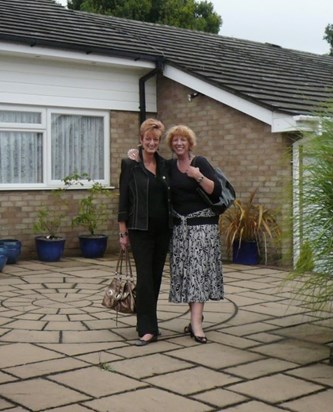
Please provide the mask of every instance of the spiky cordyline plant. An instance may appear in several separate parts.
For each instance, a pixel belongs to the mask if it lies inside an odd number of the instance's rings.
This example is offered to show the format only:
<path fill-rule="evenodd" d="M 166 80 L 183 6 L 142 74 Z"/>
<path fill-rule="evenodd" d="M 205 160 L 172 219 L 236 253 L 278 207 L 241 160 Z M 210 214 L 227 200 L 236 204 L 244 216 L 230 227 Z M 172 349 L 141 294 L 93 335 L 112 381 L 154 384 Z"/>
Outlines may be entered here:
<path fill-rule="evenodd" d="M 272 211 L 264 206 L 255 202 L 255 196 L 257 191 L 255 190 L 250 195 L 247 201 L 236 200 L 231 208 L 226 211 L 222 216 L 220 220 L 220 225 L 221 231 L 225 237 L 228 252 L 230 253 L 235 242 L 240 246 L 243 241 L 255 241 L 260 252 L 260 243 L 264 245 L 265 263 L 267 263 L 267 242 L 269 238 L 272 239 L 280 235 L 280 230 Z"/>

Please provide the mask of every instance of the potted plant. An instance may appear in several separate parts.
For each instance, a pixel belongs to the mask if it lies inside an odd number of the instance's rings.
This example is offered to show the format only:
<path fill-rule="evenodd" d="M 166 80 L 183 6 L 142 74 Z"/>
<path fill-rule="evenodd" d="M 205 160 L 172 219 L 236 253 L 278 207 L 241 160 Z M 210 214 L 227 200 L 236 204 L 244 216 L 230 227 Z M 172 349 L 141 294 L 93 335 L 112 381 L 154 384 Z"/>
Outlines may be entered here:
<path fill-rule="evenodd" d="M 250 194 L 248 201 L 243 202 L 240 200 L 235 200 L 234 204 L 221 216 L 220 223 L 221 232 L 225 237 L 227 249 L 230 255 L 232 251 L 233 262 L 243 264 L 259 264 L 260 246 L 263 245 L 265 254 L 265 263 L 267 263 L 267 243 L 268 239 L 272 239 L 280 235 L 280 229 L 275 219 L 273 212 L 262 205 L 255 203 L 256 190 Z"/>
<path fill-rule="evenodd" d="M 4 252 L 0 250 L 0 272 L 2 272 L 2 270 L 3 270 L 5 266 L 7 261 L 7 256 L 3 253 Z"/>
<path fill-rule="evenodd" d="M 21 249 L 22 245 L 20 240 L 15 239 L 0 239 L 0 253 L 1 255 L 5 255 L 7 258 L 6 263 L 8 264 L 12 264 L 17 263 L 18 260 L 21 254 Z"/>
<path fill-rule="evenodd" d="M 107 246 L 108 236 L 97 231 L 105 223 L 106 223 L 109 217 L 109 211 L 110 203 L 108 200 L 111 193 L 109 189 L 99 182 L 95 182 L 85 173 L 81 174 L 73 173 L 75 174 L 65 177 L 63 180 L 67 188 L 75 186 L 82 186 L 89 185 L 86 191 L 87 196 L 82 198 L 79 202 L 78 212 L 72 219 L 72 227 L 81 226 L 85 228 L 88 233 L 79 235 L 80 248 L 83 256 L 89 258 L 98 258 L 104 256 Z"/>
<path fill-rule="evenodd" d="M 52 192 L 53 201 L 51 206 L 45 205 L 41 207 L 38 211 L 37 219 L 33 227 L 35 233 L 43 233 L 43 235 L 39 235 L 35 237 L 35 242 L 38 260 L 51 262 L 58 261 L 63 256 L 65 243 L 65 238 L 59 235 L 58 232 L 62 223 L 66 216 L 64 205 L 66 205 L 61 196 L 62 190 L 58 189 Z"/>

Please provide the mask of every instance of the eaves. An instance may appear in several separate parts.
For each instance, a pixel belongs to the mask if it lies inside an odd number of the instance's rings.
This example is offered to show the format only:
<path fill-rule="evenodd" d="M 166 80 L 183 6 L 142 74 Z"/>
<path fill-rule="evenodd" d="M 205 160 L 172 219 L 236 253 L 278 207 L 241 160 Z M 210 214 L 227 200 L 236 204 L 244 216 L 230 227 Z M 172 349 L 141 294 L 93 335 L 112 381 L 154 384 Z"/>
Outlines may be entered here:
<path fill-rule="evenodd" d="M 9 52 L 11 48 L 14 50 L 20 47 L 26 47 L 26 49 L 31 49 L 31 54 L 37 54 L 42 50 L 47 50 L 50 57 L 54 54 L 55 56 L 64 53 L 78 53 L 82 56 L 105 56 L 111 58 L 127 59 L 133 62 L 144 62 L 145 65 L 148 61 L 156 65 L 161 66 L 161 63 L 164 59 L 163 55 L 155 51 L 147 52 L 138 51 L 134 48 L 131 50 L 126 50 L 120 47 L 110 47 L 110 44 L 106 47 L 96 46 L 96 44 L 89 45 L 63 41 L 58 41 L 46 39 L 43 39 L 32 36 L 8 34 L 0 33 L 0 43 L 7 44 L 6 48 Z"/>
<path fill-rule="evenodd" d="M 215 84 L 207 79 L 187 71 L 172 64 L 167 63 L 164 67 L 163 74 L 164 76 L 181 84 L 193 90 L 209 97 L 217 101 L 235 109 L 269 125 L 272 133 L 299 131 L 303 128 L 303 122 L 300 122 L 300 116 L 288 113 L 282 110 L 277 110 L 274 107 L 267 105 L 248 96 L 240 93 L 230 88 Z"/>

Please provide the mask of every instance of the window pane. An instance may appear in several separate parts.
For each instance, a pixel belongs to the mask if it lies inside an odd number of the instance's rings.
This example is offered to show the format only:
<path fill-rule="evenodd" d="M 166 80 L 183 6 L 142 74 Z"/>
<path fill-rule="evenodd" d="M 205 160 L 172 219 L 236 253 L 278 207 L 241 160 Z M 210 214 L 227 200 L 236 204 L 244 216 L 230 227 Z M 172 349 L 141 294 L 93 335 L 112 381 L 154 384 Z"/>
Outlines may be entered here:
<path fill-rule="evenodd" d="M 37 124 L 41 124 L 41 113 L 39 112 L 27 112 L 0 110 L 0 123 L 14 123 Z"/>
<path fill-rule="evenodd" d="M 0 152 L 1 156 L 0 175 L 0 184 L 15 184 L 22 183 L 26 184 L 33 183 L 42 183 L 42 156 L 43 134 L 35 132 L 4 131 L 0 131 Z"/>
<path fill-rule="evenodd" d="M 82 174 L 87 173 L 92 179 L 99 180 L 104 179 L 104 118 L 92 116 L 56 114 L 52 114 L 51 119 L 52 123 L 51 134 L 51 147 L 52 169 L 51 175 L 53 180 L 60 180 L 69 175 L 75 172 Z"/>

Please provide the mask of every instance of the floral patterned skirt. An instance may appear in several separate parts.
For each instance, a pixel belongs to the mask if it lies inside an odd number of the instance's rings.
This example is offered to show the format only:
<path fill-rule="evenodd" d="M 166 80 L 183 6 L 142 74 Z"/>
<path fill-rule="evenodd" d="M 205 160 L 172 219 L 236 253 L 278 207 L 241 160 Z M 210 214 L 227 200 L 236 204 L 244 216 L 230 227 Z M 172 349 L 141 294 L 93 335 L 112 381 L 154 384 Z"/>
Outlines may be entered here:
<path fill-rule="evenodd" d="M 209 300 L 218 300 L 223 299 L 224 295 L 222 262 L 219 229 L 218 224 L 187 225 L 187 219 L 194 217 L 208 217 L 214 215 L 210 209 L 206 209 L 188 215 L 184 218 L 175 212 L 175 216 L 182 219 L 182 224 L 174 226 L 170 247 L 170 263 L 171 281 L 169 299 L 170 302 L 178 303 L 205 302 Z"/>

